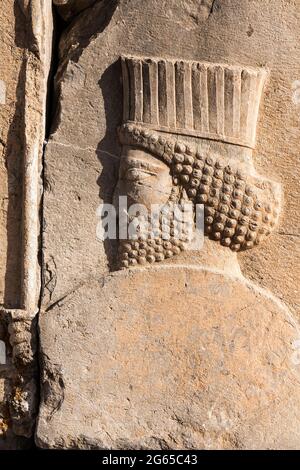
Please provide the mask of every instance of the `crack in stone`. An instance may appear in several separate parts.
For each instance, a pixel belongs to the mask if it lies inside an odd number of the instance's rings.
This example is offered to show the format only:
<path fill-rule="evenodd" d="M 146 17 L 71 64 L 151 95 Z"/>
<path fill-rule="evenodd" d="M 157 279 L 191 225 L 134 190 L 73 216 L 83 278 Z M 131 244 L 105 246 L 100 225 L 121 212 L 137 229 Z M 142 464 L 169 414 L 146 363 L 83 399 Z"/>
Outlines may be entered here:
<path fill-rule="evenodd" d="M 217 0 L 213 0 L 210 10 L 208 18 L 214 13 L 215 5 Z"/>

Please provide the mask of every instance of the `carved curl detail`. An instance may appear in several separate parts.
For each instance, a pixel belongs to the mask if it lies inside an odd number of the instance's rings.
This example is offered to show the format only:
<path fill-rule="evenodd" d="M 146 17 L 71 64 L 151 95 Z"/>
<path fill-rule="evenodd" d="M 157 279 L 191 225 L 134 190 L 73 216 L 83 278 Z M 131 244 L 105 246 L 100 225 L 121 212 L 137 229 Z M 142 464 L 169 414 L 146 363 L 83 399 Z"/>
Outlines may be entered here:
<path fill-rule="evenodd" d="M 205 205 L 205 233 L 211 238 L 218 241 L 224 246 L 229 247 L 234 251 L 247 250 L 259 244 L 265 237 L 269 235 L 275 226 L 279 216 L 279 197 L 275 197 L 277 188 L 275 183 L 251 175 L 247 175 L 237 166 L 227 163 L 223 157 L 217 158 L 211 155 L 205 156 L 197 151 L 197 146 L 187 145 L 182 141 L 159 134 L 142 126 L 126 123 L 119 128 L 119 137 L 122 145 L 130 145 L 150 152 L 169 166 L 173 179 L 173 184 L 184 188 L 190 200 L 196 203 Z"/>

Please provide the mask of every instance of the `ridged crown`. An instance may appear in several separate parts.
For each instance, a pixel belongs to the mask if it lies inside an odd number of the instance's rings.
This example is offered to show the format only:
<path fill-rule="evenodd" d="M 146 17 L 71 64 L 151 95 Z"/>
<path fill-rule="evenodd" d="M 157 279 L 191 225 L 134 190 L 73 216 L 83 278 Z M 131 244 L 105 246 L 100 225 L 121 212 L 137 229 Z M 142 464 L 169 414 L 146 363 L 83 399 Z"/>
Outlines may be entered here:
<path fill-rule="evenodd" d="M 256 138 L 256 129 L 260 103 L 264 84 L 267 74 L 266 69 L 260 68 L 233 66 L 200 62 L 130 57 L 121 57 L 123 82 L 123 116 L 124 122 L 133 122 L 158 131 L 222 141 L 254 149 Z"/>

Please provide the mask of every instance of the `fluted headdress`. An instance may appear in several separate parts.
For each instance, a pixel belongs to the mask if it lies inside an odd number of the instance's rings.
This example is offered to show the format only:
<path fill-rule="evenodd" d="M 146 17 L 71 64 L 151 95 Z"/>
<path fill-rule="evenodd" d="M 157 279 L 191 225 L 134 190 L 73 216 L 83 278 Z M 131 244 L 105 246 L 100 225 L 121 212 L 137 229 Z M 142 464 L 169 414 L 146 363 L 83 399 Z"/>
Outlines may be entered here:
<path fill-rule="evenodd" d="M 217 140 L 254 149 L 256 137 L 256 128 L 260 102 L 264 84 L 267 73 L 265 69 L 198 62 L 129 57 L 122 57 L 123 93 L 124 93 L 123 114 L 124 122 L 131 122 L 157 131 Z"/>

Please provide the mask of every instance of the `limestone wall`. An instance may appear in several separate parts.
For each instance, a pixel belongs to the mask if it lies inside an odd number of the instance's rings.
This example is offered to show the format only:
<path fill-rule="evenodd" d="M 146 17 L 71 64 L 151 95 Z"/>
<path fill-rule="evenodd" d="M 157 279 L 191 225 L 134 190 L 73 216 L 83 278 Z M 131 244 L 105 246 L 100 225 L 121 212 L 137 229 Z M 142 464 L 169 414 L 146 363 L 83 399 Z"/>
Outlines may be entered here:
<path fill-rule="evenodd" d="M 34 420 L 37 409 L 37 388 L 38 384 L 37 363 L 35 357 L 36 328 L 31 325 L 38 311 L 38 301 L 40 294 L 40 269 L 39 260 L 40 238 L 40 214 L 42 190 L 42 158 L 46 127 L 46 101 L 50 64 L 52 53 L 52 8 L 51 1 L 3 1 L 1 5 L 0 62 L 0 148 L 1 155 L 0 176 L 1 209 L 0 228 L 0 336 L 2 351 L 0 366 L 1 401 L 0 414 L 0 448 L 27 447 L 32 440 L 34 429 Z"/>
<path fill-rule="evenodd" d="M 37 446 L 48 448 L 213 448 L 299 448 L 299 250 L 300 54 L 300 12 L 298 0 L 83 0 L 2 0 L 0 47 L 0 449 L 32 446 L 34 432 Z M 204 245 L 190 250 L 185 238 L 175 239 L 174 219 L 159 226 L 171 226 L 172 239 L 146 237 L 144 232 L 138 240 L 100 240 L 100 204 L 115 204 L 120 194 L 138 203 L 186 201 L 204 204 Z"/>

